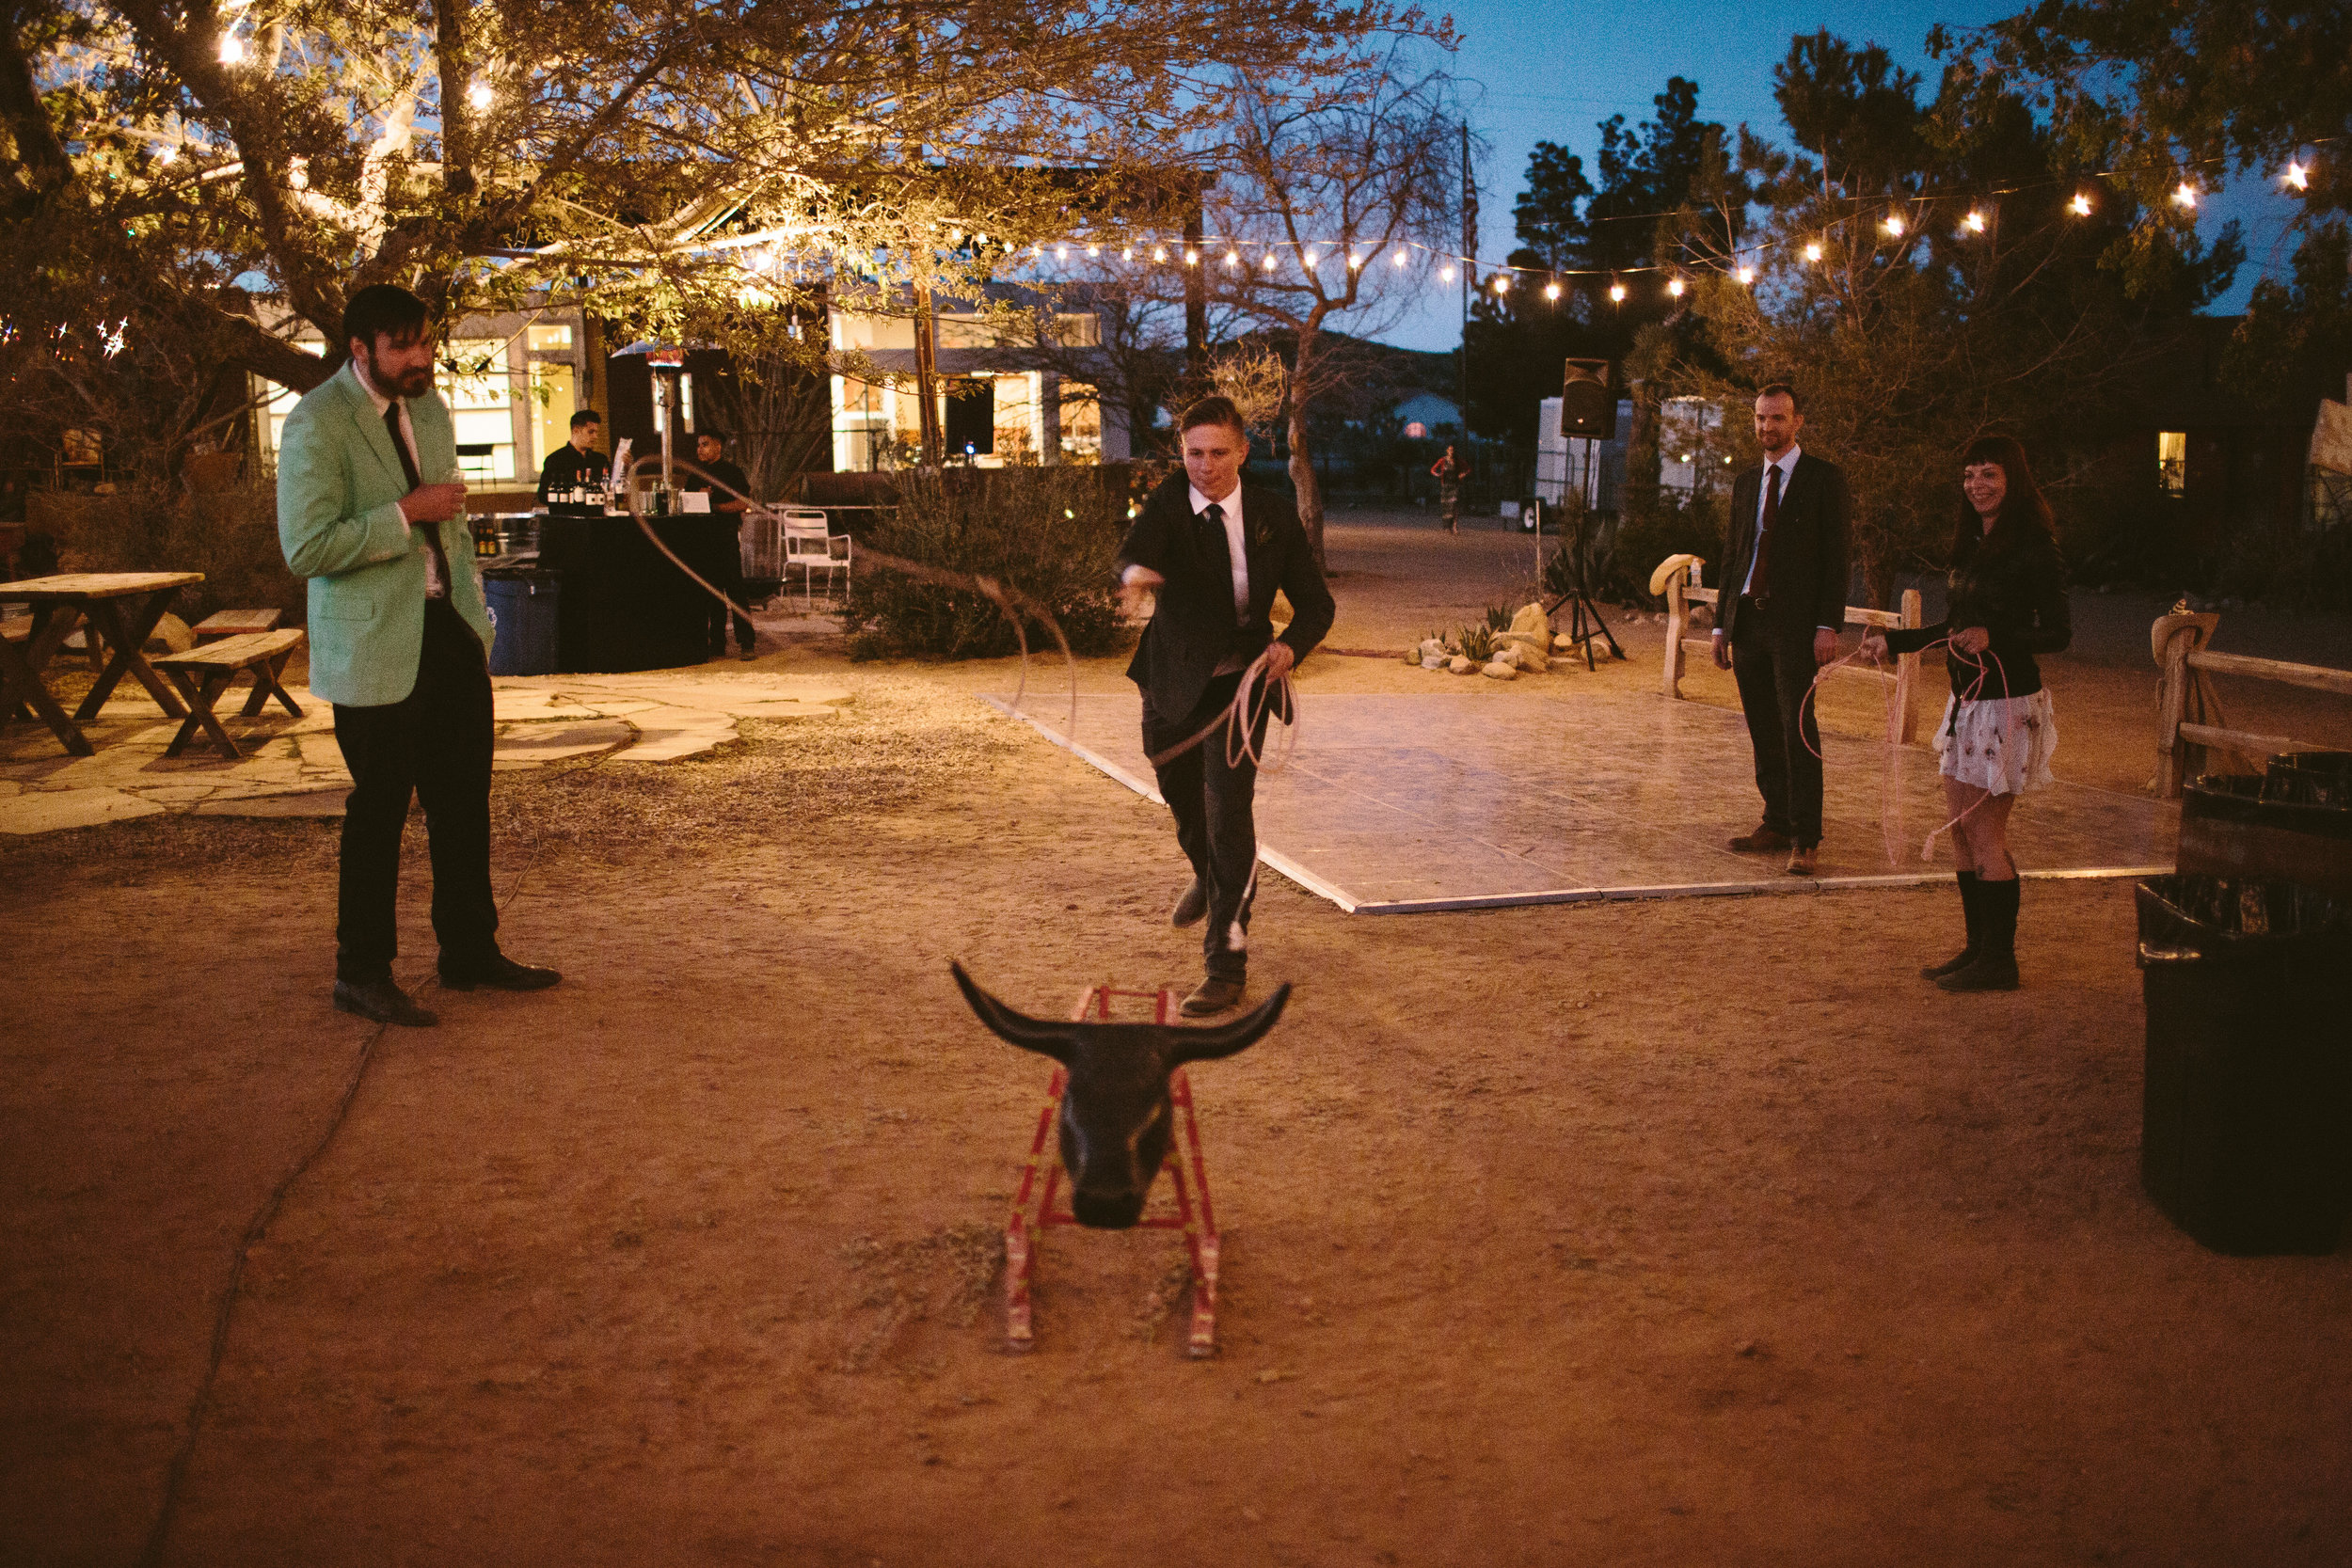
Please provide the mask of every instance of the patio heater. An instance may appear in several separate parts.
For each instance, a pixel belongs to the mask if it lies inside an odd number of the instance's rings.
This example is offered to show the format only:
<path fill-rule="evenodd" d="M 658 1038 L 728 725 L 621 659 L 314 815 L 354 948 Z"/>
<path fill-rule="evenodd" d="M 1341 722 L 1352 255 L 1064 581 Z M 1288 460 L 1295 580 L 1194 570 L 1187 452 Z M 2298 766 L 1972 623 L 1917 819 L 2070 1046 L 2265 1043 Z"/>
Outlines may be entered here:
<path fill-rule="evenodd" d="M 614 357 L 643 356 L 649 361 L 660 436 L 661 483 L 665 497 L 675 489 L 675 436 L 681 404 L 681 385 L 687 350 L 685 346 L 643 341 L 617 351 Z"/>

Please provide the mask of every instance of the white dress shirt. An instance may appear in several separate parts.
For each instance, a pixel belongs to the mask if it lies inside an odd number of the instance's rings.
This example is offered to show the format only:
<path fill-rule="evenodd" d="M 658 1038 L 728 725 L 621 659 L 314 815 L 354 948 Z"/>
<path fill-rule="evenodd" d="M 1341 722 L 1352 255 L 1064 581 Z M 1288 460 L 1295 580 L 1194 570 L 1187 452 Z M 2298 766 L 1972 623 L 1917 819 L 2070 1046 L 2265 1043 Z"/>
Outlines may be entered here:
<path fill-rule="evenodd" d="M 1233 597 L 1237 620 L 1246 620 L 1248 612 L 1249 590 L 1242 513 L 1242 492 L 1239 484 L 1221 500 L 1214 502 L 1195 486 L 1187 486 L 1192 517 L 1199 518 L 1212 503 L 1220 507 L 1231 559 Z M 1143 567 L 1132 563 L 1121 572 L 1121 582 L 1131 581 Z"/>
<path fill-rule="evenodd" d="M 397 402 L 402 439 L 406 443 L 411 461 L 417 461 L 418 451 L 411 415 L 406 399 L 396 399 L 379 390 L 371 380 L 363 365 L 355 357 L 352 366 L 355 377 L 373 402 L 380 420 L 386 408 Z M 435 556 L 429 549 L 426 553 L 427 598 L 446 598 L 450 591 L 448 583 L 441 579 Z M 403 518 L 413 528 L 418 525 L 407 515 L 404 501 L 400 508 Z M 419 466 L 420 483 L 423 479 Z"/>

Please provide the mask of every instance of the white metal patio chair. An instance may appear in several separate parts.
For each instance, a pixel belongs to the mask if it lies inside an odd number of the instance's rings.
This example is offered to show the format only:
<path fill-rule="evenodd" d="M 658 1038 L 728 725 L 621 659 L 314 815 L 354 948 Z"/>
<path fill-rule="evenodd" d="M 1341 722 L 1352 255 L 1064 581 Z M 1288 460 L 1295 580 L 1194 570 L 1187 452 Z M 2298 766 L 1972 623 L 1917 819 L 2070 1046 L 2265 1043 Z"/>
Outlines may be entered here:
<path fill-rule="evenodd" d="M 847 534 L 833 534 L 826 513 L 816 510 L 791 510 L 782 515 L 784 562 L 787 583 L 790 569 L 796 566 L 804 572 L 804 602 L 813 609 L 813 578 L 816 572 L 824 571 L 828 574 L 830 594 L 832 574 L 840 573 L 845 590 L 851 568 L 852 542 Z"/>

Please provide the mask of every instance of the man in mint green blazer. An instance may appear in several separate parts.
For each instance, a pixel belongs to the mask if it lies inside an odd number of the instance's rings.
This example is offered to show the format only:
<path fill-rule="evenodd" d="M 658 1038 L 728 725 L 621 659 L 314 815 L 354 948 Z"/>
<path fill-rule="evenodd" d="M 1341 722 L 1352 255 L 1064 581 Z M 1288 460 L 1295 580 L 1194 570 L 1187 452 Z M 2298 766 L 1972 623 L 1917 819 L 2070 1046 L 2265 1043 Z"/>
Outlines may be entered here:
<path fill-rule="evenodd" d="M 518 964 L 500 952 L 488 868 L 488 807 L 494 717 L 486 654 L 492 631 L 465 520 L 449 410 L 432 388 L 434 337 L 426 305 L 405 289 L 374 284 L 353 294 L 342 322 L 349 362 L 298 403 L 284 425 L 278 458 L 278 528 L 291 570 L 307 578 L 311 690 L 334 705 L 336 736 L 353 778 L 342 839 L 334 1006 L 375 1022 L 419 1026 L 437 1022 L 392 980 L 399 847 L 412 794 L 426 811 L 434 884 L 432 911 L 445 989 L 537 990 L 557 983 L 557 973 Z"/>

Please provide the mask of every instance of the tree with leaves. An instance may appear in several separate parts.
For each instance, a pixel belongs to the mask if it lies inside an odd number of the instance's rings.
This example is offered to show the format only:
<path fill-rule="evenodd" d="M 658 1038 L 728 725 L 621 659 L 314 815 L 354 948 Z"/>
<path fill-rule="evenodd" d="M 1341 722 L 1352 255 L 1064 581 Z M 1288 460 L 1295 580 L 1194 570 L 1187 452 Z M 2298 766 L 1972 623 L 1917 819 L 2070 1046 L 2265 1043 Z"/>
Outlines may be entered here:
<path fill-rule="evenodd" d="M 2131 293 L 2117 263 L 2118 243 L 2147 228 L 2127 202 L 2113 199 L 2087 217 L 2073 209 L 2063 145 L 2037 123 L 2027 103 L 1950 71 L 1933 101 L 1876 48 L 1855 49 L 1826 34 L 1798 39 L 1775 73 L 1776 94 L 1801 153 L 1743 133 L 1740 164 L 1768 210 L 1748 248 L 1736 257 L 1693 225 L 1681 253 L 1702 274 L 1686 298 L 1726 369 L 1721 372 L 1666 352 L 1654 368 L 1679 390 L 1717 400 L 1728 432 L 1740 432 L 1755 386 L 1785 379 L 1803 388 L 1807 442 L 1846 467 L 1854 494 L 1853 549 L 1875 602 L 1887 603 L 1898 572 L 1939 564 L 1958 453 L 1974 436 L 1999 431 L 2022 436 L 2061 493 L 2100 448 L 2120 396 L 2193 311 L 2225 288 L 2243 256 L 2233 230 L 2205 245 L 2187 224 L 2158 221 Z M 1736 265 L 1758 267 L 1753 287 L 1737 280 Z"/>
<path fill-rule="evenodd" d="M 0 17 L 0 274 L 18 371 L 40 379 L 58 341 L 172 341 L 194 362 L 232 366 L 303 389 L 340 364 L 339 321 L 349 289 L 381 279 L 411 285 L 443 314 L 574 304 L 641 331 L 794 352 L 775 303 L 903 310 L 910 289 L 977 295 L 1024 241 L 1059 232 L 1076 213 L 1115 210 L 1152 173 L 1180 160 L 1218 123 L 1227 71 L 1311 103 L 1365 67 L 1368 38 L 1426 28 L 1416 11 L 1312 0 L 1087 0 L 1041 11 L 1018 0 L 771 0 L 755 7 L 544 6 L 529 0 L 367 0 L 336 8 L 149 0 L 10 0 Z M 306 331 L 326 339 L 324 360 L 294 345 Z"/>

